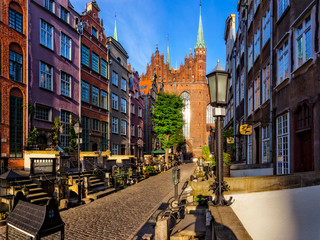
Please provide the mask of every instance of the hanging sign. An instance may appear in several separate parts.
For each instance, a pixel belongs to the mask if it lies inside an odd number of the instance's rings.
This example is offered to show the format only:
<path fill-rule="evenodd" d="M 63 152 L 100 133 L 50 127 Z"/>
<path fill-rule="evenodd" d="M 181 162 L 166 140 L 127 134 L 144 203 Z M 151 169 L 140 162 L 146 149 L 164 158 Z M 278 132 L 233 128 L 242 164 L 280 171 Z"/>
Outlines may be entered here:
<path fill-rule="evenodd" d="M 241 125 L 240 128 L 240 134 L 245 135 L 251 135 L 252 133 L 252 125 L 244 124 L 245 125 Z"/>
<path fill-rule="evenodd" d="M 234 142 L 234 138 L 232 137 L 227 137 L 227 143 L 229 144 L 233 144 Z"/>

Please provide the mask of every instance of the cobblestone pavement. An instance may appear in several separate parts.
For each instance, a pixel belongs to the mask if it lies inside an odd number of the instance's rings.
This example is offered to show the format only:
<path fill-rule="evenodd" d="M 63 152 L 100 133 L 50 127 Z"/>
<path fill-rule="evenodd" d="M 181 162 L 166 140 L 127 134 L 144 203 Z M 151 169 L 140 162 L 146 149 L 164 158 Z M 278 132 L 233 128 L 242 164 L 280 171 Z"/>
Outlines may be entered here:
<path fill-rule="evenodd" d="M 61 216 L 65 224 L 65 239 L 101 239 L 120 240 L 131 239 L 144 224 L 152 214 L 159 206 L 168 194 L 173 192 L 172 177 L 171 170 L 164 173 L 152 177 L 118 192 L 97 200 L 89 204 L 61 212 Z M 192 174 L 195 168 L 195 163 L 180 165 L 181 179 L 182 184 Z"/>

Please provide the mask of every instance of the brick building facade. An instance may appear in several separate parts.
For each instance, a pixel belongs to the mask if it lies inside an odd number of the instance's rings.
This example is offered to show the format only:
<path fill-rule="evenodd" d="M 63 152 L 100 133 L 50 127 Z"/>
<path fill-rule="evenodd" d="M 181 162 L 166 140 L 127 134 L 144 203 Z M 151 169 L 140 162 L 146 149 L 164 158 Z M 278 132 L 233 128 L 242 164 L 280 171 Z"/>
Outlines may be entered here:
<path fill-rule="evenodd" d="M 102 21 L 99 17 L 100 9 L 96 2 L 92 1 L 87 4 L 86 8 L 81 17 L 84 24 L 83 33 L 81 36 L 81 114 L 81 123 L 83 127 L 82 140 L 82 151 L 105 151 L 109 149 L 108 144 L 108 93 L 109 86 L 108 75 L 108 50 L 106 45 L 107 39 L 104 32 Z"/>
<path fill-rule="evenodd" d="M 154 73 L 157 77 L 157 84 L 163 84 L 163 91 L 180 95 L 184 100 L 186 106 L 184 112 L 184 117 L 185 123 L 183 130 L 185 141 L 184 151 L 187 153 L 191 153 L 194 157 L 200 157 L 202 153 L 202 147 L 208 145 L 208 141 L 210 133 L 210 123 L 213 127 L 213 118 L 210 103 L 206 75 L 206 46 L 204 42 L 203 33 L 201 14 L 200 13 L 197 41 L 194 51 L 194 57 L 191 52 L 185 58 L 184 64 L 181 63 L 180 68 L 176 70 L 170 68 L 169 54 L 167 54 L 167 60 L 165 64 L 164 59 L 164 54 L 160 55 L 158 50 L 151 58 L 151 64 L 147 66 L 146 73 L 141 76 L 141 81 L 144 81 L 153 79 Z M 147 92 L 145 89 L 141 89 L 141 92 Z M 144 87 L 140 84 L 140 88 Z"/>
<path fill-rule="evenodd" d="M 28 29 L 27 0 L 9 0 L 0 2 L 0 141 L 0 173 L 6 170 L 7 167 L 12 168 L 17 168 L 22 169 L 24 164 L 23 155 L 23 150 L 26 143 L 26 138 L 27 128 L 26 124 L 27 112 L 27 94 L 28 74 L 26 70 L 28 61 L 27 38 Z"/>

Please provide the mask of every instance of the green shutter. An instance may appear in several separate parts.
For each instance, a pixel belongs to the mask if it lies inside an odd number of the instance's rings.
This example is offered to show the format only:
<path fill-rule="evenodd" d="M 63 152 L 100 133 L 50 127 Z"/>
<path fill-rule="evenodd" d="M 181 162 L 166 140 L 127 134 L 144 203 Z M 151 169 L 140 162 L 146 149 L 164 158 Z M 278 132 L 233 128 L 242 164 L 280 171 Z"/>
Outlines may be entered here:
<path fill-rule="evenodd" d="M 22 132 L 23 126 L 23 99 L 18 97 L 12 96 L 10 96 L 10 158 L 22 158 L 23 142 L 23 130 Z"/>

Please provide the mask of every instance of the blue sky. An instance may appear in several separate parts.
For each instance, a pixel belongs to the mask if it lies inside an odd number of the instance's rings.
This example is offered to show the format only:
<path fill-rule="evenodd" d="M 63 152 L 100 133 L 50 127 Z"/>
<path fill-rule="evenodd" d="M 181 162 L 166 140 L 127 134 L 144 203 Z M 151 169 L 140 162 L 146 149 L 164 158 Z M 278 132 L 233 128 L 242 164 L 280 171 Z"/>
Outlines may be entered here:
<path fill-rule="evenodd" d="M 160 53 L 163 52 L 166 56 L 167 42 L 167 36 L 169 33 L 169 40 L 171 67 L 175 68 L 180 66 L 181 61 L 183 64 L 185 56 L 189 54 L 190 48 L 193 54 L 196 42 L 199 19 L 199 0 L 96 0 L 101 10 L 100 15 L 104 22 L 105 34 L 108 36 L 113 36 L 114 26 L 114 16 L 116 11 L 117 17 L 117 28 L 119 41 L 128 53 L 129 57 L 128 61 L 140 74 L 146 72 L 146 66 L 151 60 L 151 55 L 155 52 L 157 42 Z M 219 58 L 222 65 L 225 66 L 225 45 L 224 36 L 225 22 L 230 13 L 236 13 L 237 7 L 237 0 L 202 0 L 202 20 L 204 33 L 204 37 L 207 48 L 207 74 L 213 69 Z M 71 2 L 77 12 L 82 13 L 88 0 L 71 0 Z"/>

